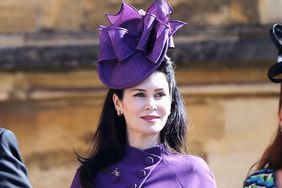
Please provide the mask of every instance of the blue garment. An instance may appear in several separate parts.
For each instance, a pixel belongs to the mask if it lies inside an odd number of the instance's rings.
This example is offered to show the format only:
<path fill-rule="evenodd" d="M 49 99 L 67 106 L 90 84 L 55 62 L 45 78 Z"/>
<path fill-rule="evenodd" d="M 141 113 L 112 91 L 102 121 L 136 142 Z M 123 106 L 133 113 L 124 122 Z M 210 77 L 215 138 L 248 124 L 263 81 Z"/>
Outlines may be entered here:
<path fill-rule="evenodd" d="M 1 128 L 0 129 L 0 188 L 30 188 L 32 187 L 28 180 L 26 168 L 23 162 L 22 161 L 19 151 L 18 144 L 17 140 L 15 136 L 11 131 Z"/>
<path fill-rule="evenodd" d="M 162 145 L 144 150 L 140 150 L 136 148 L 130 147 L 127 148 L 124 156 L 121 161 L 105 170 L 98 173 L 95 179 L 95 187 L 100 188 L 149 188 L 216 188 L 216 185 L 214 177 L 207 165 L 201 158 L 189 155 L 184 155 L 177 153 L 170 152 Z M 79 169 L 74 178 L 71 188 L 80 188 L 79 175 Z"/>
<path fill-rule="evenodd" d="M 274 170 L 265 168 L 266 169 L 260 169 L 254 172 L 254 173 L 247 177 L 247 178 L 244 183 L 244 188 L 259 188 L 257 187 L 264 188 L 276 188 L 275 178 L 275 174 Z"/>

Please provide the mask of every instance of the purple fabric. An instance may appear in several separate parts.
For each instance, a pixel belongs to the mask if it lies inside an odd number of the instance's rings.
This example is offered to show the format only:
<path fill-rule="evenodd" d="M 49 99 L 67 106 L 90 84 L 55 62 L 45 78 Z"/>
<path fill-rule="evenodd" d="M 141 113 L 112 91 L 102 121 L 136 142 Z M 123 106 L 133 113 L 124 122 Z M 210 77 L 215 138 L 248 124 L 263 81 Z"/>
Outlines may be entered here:
<path fill-rule="evenodd" d="M 177 30 L 185 24 L 184 22 L 175 20 L 169 20 L 169 14 L 171 14 L 173 10 L 166 0 L 156 0 L 149 8 L 146 12 L 137 9 L 123 1 L 119 12 L 115 15 L 107 14 L 108 19 L 111 25 L 109 26 L 99 26 L 99 32 L 100 44 L 98 62 L 98 72 L 100 80 L 107 86 L 110 88 L 121 89 L 133 86 L 144 80 L 155 71 L 163 60 L 168 49 L 174 47 L 173 36 Z"/>
<path fill-rule="evenodd" d="M 70 188 L 81 188 L 81 186 L 79 178 L 79 170 L 77 170 L 72 182 Z"/>
<path fill-rule="evenodd" d="M 107 170 L 97 173 L 95 185 L 99 188 L 125 188 L 129 187 L 160 188 L 168 187 L 175 188 L 216 188 L 216 185 L 214 177 L 207 165 L 201 158 L 189 155 L 184 155 L 168 152 L 162 145 L 145 150 L 140 150 L 132 147 L 128 147 L 124 158 L 118 163 L 112 166 Z M 79 177 L 79 171 L 76 172 L 71 188 L 80 188 Z"/>

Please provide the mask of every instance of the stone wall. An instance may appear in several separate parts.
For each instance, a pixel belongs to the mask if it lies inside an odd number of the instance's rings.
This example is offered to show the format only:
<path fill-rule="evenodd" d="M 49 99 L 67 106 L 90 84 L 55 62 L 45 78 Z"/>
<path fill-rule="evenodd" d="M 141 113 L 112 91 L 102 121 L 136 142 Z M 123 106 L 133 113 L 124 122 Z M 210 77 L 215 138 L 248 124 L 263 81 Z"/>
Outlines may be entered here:
<path fill-rule="evenodd" d="M 120 0 L 97 1 L 93 0 L 28 0 L 25 1 L 15 0 L 8 1 L 4 0 L 0 0 L 0 33 L 23 32 L 54 31 L 80 31 L 84 30 L 97 31 L 97 25 L 107 23 L 104 14 L 108 12 L 114 13 L 118 12 L 120 5 Z M 220 27 L 236 25 L 254 25 L 269 24 L 281 21 L 282 15 L 280 9 L 282 0 L 253 0 L 249 1 L 239 0 L 189 0 L 187 1 L 181 0 L 170 1 L 175 11 L 173 17 L 183 20 L 189 23 L 189 27 L 206 26 L 216 26 Z M 146 2 L 137 0 L 133 1 L 131 0 L 130 3 L 138 8 L 146 10 L 152 0 Z"/>
<path fill-rule="evenodd" d="M 19 0 L 8 1 L 2 0 L 0 2 L 0 33 L 17 32 L 33 32 L 35 31 L 36 18 L 35 8 L 32 0 L 23 1 Z"/>
<path fill-rule="evenodd" d="M 95 130 L 98 117 L 106 90 L 99 82 L 96 71 L 77 70 L 56 73 L 40 72 L 1 72 L 0 77 L 0 125 L 14 131 L 19 141 L 21 152 L 28 169 L 30 179 L 35 188 L 64 187 L 68 188 L 78 165 L 74 150 L 83 155 L 87 154 L 92 135 Z M 240 187 L 249 167 L 257 160 L 275 132 L 276 126 L 276 113 L 278 104 L 279 86 L 268 82 L 264 69 L 250 70 L 201 71 L 189 70 L 178 70 L 176 75 L 179 86 L 184 97 L 189 117 L 189 131 L 188 144 L 190 153 L 203 157 L 208 163 L 216 178 L 219 187 L 235 188 Z"/>
<path fill-rule="evenodd" d="M 275 62 L 277 51 L 271 41 L 268 34 L 271 27 L 270 25 L 264 25 L 262 26 L 235 26 L 231 28 L 197 28 L 191 29 L 185 33 L 181 33 L 174 37 L 176 48 L 168 51 L 168 55 L 176 62 L 179 68 L 199 70 L 206 69 L 231 69 L 251 67 L 258 68 L 266 68 Z M 57 71 L 79 69 L 96 69 L 98 52 L 98 38 L 97 34 L 90 32 L 78 32 L 74 33 L 70 32 L 36 33 L 7 35 L 0 35 L 0 70 L 9 71 L 21 70 L 28 71 L 42 71 L 53 70 Z"/>

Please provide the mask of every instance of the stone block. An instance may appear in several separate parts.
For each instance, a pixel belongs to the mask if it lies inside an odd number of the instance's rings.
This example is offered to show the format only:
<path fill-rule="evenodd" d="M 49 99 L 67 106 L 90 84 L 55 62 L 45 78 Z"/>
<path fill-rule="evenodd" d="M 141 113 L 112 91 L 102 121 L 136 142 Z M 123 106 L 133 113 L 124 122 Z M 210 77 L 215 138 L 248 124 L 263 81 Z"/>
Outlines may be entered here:
<path fill-rule="evenodd" d="M 258 8 L 260 13 L 259 18 L 260 16 L 260 23 L 265 24 L 272 24 L 276 22 L 279 23 L 281 23 L 282 17 L 282 13 L 281 9 L 282 5 L 282 0 L 259 0 L 258 3 Z"/>
<path fill-rule="evenodd" d="M 84 9 L 82 0 L 76 1 L 78 0 L 67 0 L 69 1 L 61 0 L 51 0 L 43 1 L 43 0 L 37 3 L 38 15 L 38 30 L 62 30 L 66 31 L 73 30 L 81 30 L 84 21 L 83 19 Z"/>
<path fill-rule="evenodd" d="M 0 33 L 17 32 L 57 31 L 81 31 L 86 30 L 97 31 L 97 27 L 101 24 L 104 25 L 108 23 L 104 13 L 117 13 L 120 8 L 120 1 L 115 0 L 107 1 L 77 0 L 37 0 L 39 1 L 29 0 L 25 1 L 13 0 L 8 1 L 0 0 Z M 181 0 L 171 1 L 174 11 L 172 18 L 180 19 L 189 23 L 189 28 L 204 26 L 214 26 L 221 27 L 237 25 L 254 25 L 269 24 L 280 21 L 282 17 L 280 9 L 282 0 L 255 0 L 251 1 L 239 0 L 211 0 L 208 2 L 205 0 L 189 0 L 187 1 Z M 153 1 L 138 1 L 127 1 L 137 8 L 146 10 Z"/>
<path fill-rule="evenodd" d="M 2 0 L 1 2 L 0 0 L 0 33 L 4 33 L 25 32 L 35 32 L 36 30 L 36 13 L 34 7 L 33 1 L 29 0 L 25 1 L 20 1 L 16 0 L 10 1 L 6 1 Z"/>

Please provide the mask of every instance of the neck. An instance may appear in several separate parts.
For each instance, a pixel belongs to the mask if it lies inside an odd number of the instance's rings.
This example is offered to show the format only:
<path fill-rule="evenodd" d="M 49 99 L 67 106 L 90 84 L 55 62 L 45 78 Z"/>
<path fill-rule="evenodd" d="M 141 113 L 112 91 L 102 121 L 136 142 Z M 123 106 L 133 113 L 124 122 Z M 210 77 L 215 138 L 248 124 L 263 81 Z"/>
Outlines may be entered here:
<path fill-rule="evenodd" d="M 150 148 L 155 146 L 159 144 L 160 144 L 160 135 L 158 134 L 153 134 L 155 135 L 146 136 L 142 135 L 138 135 L 130 136 L 128 134 L 128 144 L 131 146 L 142 150 Z"/>

